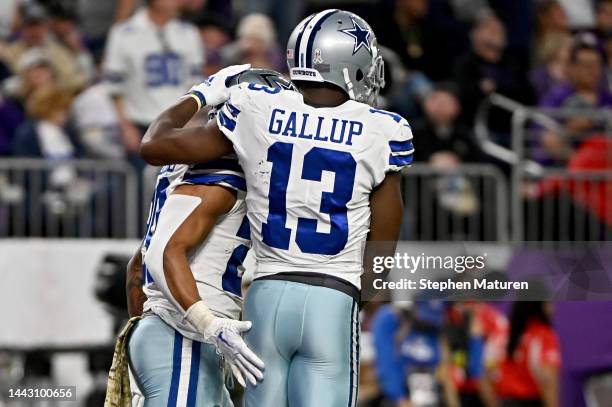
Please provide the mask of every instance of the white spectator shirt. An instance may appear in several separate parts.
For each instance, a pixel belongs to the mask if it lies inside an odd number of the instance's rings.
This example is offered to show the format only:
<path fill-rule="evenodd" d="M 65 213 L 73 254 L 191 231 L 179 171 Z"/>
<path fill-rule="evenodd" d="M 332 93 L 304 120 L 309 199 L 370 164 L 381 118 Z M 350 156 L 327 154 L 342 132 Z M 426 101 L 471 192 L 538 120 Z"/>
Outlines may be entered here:
<path fill-rule="evenodd" d="M 75 126 L 79 134 L 79 139 L 86 149 L 88 154 L 99 158 L 121 159 L 125 157 L 125 151 L 121 139 L 119 118 L 111 99 L 107 87 L 102 84 L 96 84 L 86 89 L 75 98 L 71 106 L 71 117 L 73 118 Z"/>
<path fill-rule="evenodd" d="M 5 39 L 9 37 L 12 31 L 14 22 L 16 16 L 15 13 L 18 7 L 18 0 L 4 0 L 0 2 L 0 39 Z"/>
<path fill-rule="evenodd" d="M 592 27 L 595 25 L 595 11 L 593 7 L 593 2 L 590 0 L 560 0 L 559 2 L 563 8 L 568 17 L 570 28 L 575 29 L 582 29 Z"/>
<path fill-rule="evenodd" d="M 37 123 L 37 132 L 38 140 L 43 157 L 56 163 L 51 173 L 50 182 L 54 187 L 64 187 L 76 178 L 76 173 L 73 167 L 62 161 L 73 158 L 75 150 L 73 145 L 63 128 L 51 122 L 42 120 Z"/>
<path fill-rule="evenodd" d="M 128 118 L 138 124 L 146 125 L 153 121 L 159 113 L 170 106 L 194 84 L 201 80 L 201 71 L 204 61 L 204 49 L 196 26 L 174 19 L 161 28 L 152 22 L 146 9 L 141 9 L 125 22 L 114 25 L 109 34 L 103 68 L 106 82 L 112 94 L 122 96 Z"/>

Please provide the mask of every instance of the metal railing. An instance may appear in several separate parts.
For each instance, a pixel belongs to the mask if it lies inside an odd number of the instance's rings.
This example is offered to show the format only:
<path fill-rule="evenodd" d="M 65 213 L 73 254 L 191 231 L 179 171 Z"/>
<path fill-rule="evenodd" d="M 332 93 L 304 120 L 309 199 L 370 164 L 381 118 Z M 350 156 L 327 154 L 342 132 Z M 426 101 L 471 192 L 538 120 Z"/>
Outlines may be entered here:
<path fill-rule="evenodd" d="M 508 203 L 506 179 L 499 169 L 491 165 L 474 164 L 470 165 L 462 165 L 456 169 L 448 170 L 436 169 L 426 164 L 415 164 L 402 173 L 402 183 L 405 205 L 405 212 L 402 228 L 402 239 L 428 241 L 437 240 L 462 241 L 508 241 Z M 143 174 L 143 206 L 142 213 L 148 213 L 151 198 L 155 184 L 155 180 L 159 167 L 147 167 Z"/>
<path fill-rule="evenodd" d="M 4 159 L 0 163 L 0 237 L 57 237 L 128 238 L 139 237 L 148 210 L 158 168 L 150 167 L 143 172 L 141 184 L 133 169 L 125 162 L 84 160 L 62 162 L 72 173 L 70 181 L 58 187 L 53 180 L 53 172 L 58 170 L 59 166 L 46 160 L 34 159 Z M 403 187 L 406 209 L 402 230 L 403 238 L 410 240 L 493 241 L 508 241 L 508 212 L 507 183 L 499 169 L 490 165 L 464 165 L 451 171 L 435 169 L 428 165 L 416 164 L 403 173 Z"/>
<path fill-rule="evenodd" d="M 33 159 L 3 158 L 0 162 L 0 237 L 123 238 L 132 238 L 138 236 L 138 176 L 129 164 L 121 161 L 91 160 L 72 160 L 57 162 L 41 159 Z"/>
<path fill-rule="evenodd" d="M 513 149 L 497 155 L 508 158 L 512 167 L 509 187 L 505 174 L 494 165 L 470 164 L 447 170 L 438 169 L 426 164 L 416 164 L 402 173 L 402 185 L 406 211 L 402 226 L 402 238 L 406 240 L 429 241 L 494 241 L 498 242 L 551 241 L 589 241 L 610 239 L 611 226 L 606 226 L 605 215 L 612 212 L 612 173 L 603 171 L 578 172 L 546 168 L 528 160 L 521 139 L 525 135 L 518 130 L 526 126 L 527 119 L 543 113 L 520 105 L 513 113 Z M 157 168 L 151 167 L 145 171 L 140 182 L 137 174 L 127 163 L 120 161 L 76 160 L 57 163 L 39 159 L 2 159 L 0 163 L 0 237 L 78 237 L 101 238 L 139 238 L 148 209 Z M 523 191 L 528 186 L 552 185 L 546 193 L 528 197 Z M 503 151 L 491 143 L 488 151 Z M 484 141 L 489 136 L 481 131 L 479 138 Z"/>
<path fill-rule="evenodd" d="M 582 134 L 578 141 L 583 141 L 596 134 L 612 141 L 612 109 L 545 109 L 523 105 L 501 95 L 493 94 L 480 106 L 476 120 L 475 131 L 481 147 L 486 153 L 511 167 L 510 187 L 511 209 L 511 241 L 518 243 L 539 241 L 560 242 L 582 242 L 611 240 L 612 231 L 612 172 L 605 169 L 589 171 L 558 167 L 547 167 L 534 160 L 532 147 L 543 132 L 548 131 L 564 134 L 563 121 L 573 118 L 586 118 L 599 124 L 598 131 Z M 493 107 L 511 113 L 510 133 L 511 139 L 510 148 L 499 145 L 494 140 L 487 124 L 489 112 Z M 612 169 L 612 156 L 609 164 Z"/>
<path fill-rule="evenodd" d="M 437 169 L 425 164 L 415 164 L 403 172 L 403 193 L 405 204 L 405 210 L 402 228 L 402 239 L 422 241 L 491 241 L 508 242 L 509 214 L 507 186 L 506 178 L 496 166 L 485 164 L 466 164 L 449 170 Z"/>
<path fill-rule="evenodd" d="M 546 169 L 540 177 L 526 176 L 518 171 L 514 176 L 518 181 L 514 182 L 514 193 L 516 197 L 527 189 L 536 187 L 535 195 L 513 200 L 514 240 L 529 242 L 539 241 L 546 242 L 592 242 L 612 240 L 612 173 L 603 171 L 591 171 L 569 172 L 564 170 Z"/>

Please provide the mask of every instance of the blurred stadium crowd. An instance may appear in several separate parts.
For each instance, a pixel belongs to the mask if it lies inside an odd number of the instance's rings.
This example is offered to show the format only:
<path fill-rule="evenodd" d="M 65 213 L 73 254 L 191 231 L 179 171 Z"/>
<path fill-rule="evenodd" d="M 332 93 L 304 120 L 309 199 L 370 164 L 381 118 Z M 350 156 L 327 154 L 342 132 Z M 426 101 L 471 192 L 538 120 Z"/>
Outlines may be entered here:
<path fill-rule="evenodd" d="M 550 322 L 552 307 L 551 303 L 520 301 L 514 303 L 507 318 L 500 308 L 483 303 L 459 301 L 445 304 L 434 301 L 396 302 L 395 304 L 365 309 L 362 330 L 362 347 L 360 387 L 362 406 L 397 406 L 401 407 L 438 406 L 488 406 L 522 407 L 533 406 L 559 406 L 559 383 L 558 378 L 561 362 L 559 342 Z"/>
<path fill-rule="evenodd" d="M 0 79 L 2 86 L 0 153 L 4 156 L 30 156 L 57 159 L 79 157 L 130 159 L 135 154 L 142 131 L 158 112 L 185 91 L 185 87 L 226 65 L 247 62 L 254 66 L 286 71 L 282 46 L 289 31 L 305 13 L 326 6 L 328 2 L 225 1 L 181 0 L 151 2 L 152 15 L 135 12 L 137 0 L 99 2 L 84 0 L 10 1 L 3 2 L 0 36 Z M 385 91 L 383 105 L 406 116 L 412 122 L 419 146 L 418 161 L 448 165 L 452 162 L 479 162 L 485 160 L 471 135 L 477 107 L 487 95 L 495 92 L 531 106 L 585 108 L 608 107 L 612 102 L 612 2 L 579 1 L 425 0 L 391 0 L 383 1 L 338 2 L 367 16 L 386 52 L 388 84 Z M 538 161 L 551 165 L 567 164 L 576 145 L 557 134 L 545 134 L 539 141 Z M 563 126 L 570 132 L 596 131 L 598 123 L 582 118 L 567 121 Z M 144 58 L 134 41 L 140 41 L 142 48 L 159 49 L 153 57 Z"/>
<path fill-rule="evenodd" d="M 514 161 L 484 150 L 482 137 L 475 137 L 479 119 L 485 127 L 487 141 L 513 154 L 513 130 L 510 111 L 519 106 L 534 106 L 570 114 L 550 121 L 525 121 L 524 158 L 537 168 L 604 171 L 610 169 L 611 140 L 603 135 L 612 123 L 606 114 L 583 115 L 575 113 L 608 107 L 612 102 L 612 1 L 576 0 L 379 0 L 341 1 L 209 0 L 101 1 L 83 0 L 5 0 L 0 15 L 0 157 L 40 158 L 54 166 L 46 183 L 57 199 L 79 204 L 95 198 L 95 188 L 66 162 L 73 159 L 119 160 L 130 164 L 140 174 L 145 165 L 137 154 L 140 139 L 152 119 L 193 84 L 229 64 L 245 63 L 286 72 L 283 46 L 292 28 L 308 13 L 328 7 L 344 7 L 367 17 L 384 49 L 387 84 L 379 105 L 404 115 L 414 128 L 417 161 L 436 171 L 452 171 L 463 164 L 491 164 L 508 176 Z M 569 208 L 576 202 L 586 208 L 588 222 L 601 226 L 594 234 L 596 240 L 610 231 L 611 220 L 602 187 L 593 192 L 575 192 L 585 186 L 538 180 L 521 185 L 522 198 L 539 199 L 565 188 L 570 190 Z M 451 213 L 462 223 L 479 210 L 480 195 L 464 178 L 449 178 L 436 188 L 441 213 Z M 474 233 L 433 233 L 427 240 L 449 240 L 471 236 L 471 240 L 495 240 L 479 229 Z M 478 115 L 490 95 L 505 95 L 511 107 L 490 111 L 484 118 Z M 0 179 L 2 201 L 12 203 L 19 194 Z M 423 238 L 423 225 L 411 225 L 410 238 Z M 58 200 L 53 207 L 60 213 L 67 204 Z M 21 235 L 46 235 L 29 230 Z M 17 234 L 8 226 L 3 235 Z M 552 233 L 546 240 L 555 240 L 559 235 Z M 445 224 L 438 213 L 436 223 Z"/>
<path fill-rule="evenodd" d="M 150 122 L 195 83 L 227 65 L 245 63 L 286 72 L 284 44 L 293 27 L 309 13 L 333 6 L 354 11 L 369 21 L 384 49 L 387 85 L 382 94 L 381 106 L 404 115 L 412 125 L 415 141 L 415 160 L 437 170 L 452 171 L 464 164 L 490 164 L 508 177 L 512 165 L 485 152 L 475 132 L 480 106 L 494 93 L 526 106 L 572 110 L 609 108 L 612 104 L 612 0 L 335 0 L 147 0 L 4 0 L 0 2 L 0 158 L 39 158 L 53 164 L 48 182 L 51 189 L 74 197 L 81 175 L 72 167 L 74 159 L 112 160 L 127 163 L 140 175 L 146 167 L 138 155 L 139 141 Z M 418 302 L 370 307 L 363 312 L 362 362 L 359 406 L 490 406 L 527 406 L 558 407 L 558 373 L 561 365 L 559 345 L 550 322 L 550 304 L 526 301 L 495 308 L 483 303 L 450 303 Z M 527 140 L 528 158 L 543 168 L 606 170 L 612 169 L 612 139 L 606 135 L 610 121 L 599 116 L 572 115 L 554 120 L 555 126 L 526 125 L 535 136 Z M 512 148 L 512 129 L 508 111 L 493 112 L 485 121 L 492 141 L 505 148 Z M 612 213 L 603 194 L 581 200 L 593 222 L 600 223 L 607 234 L 612 224 Z M 466 198 L 465 183 L 456 183 L 445 188 L 463 190 L 463 197 L 444 206 L 462 217 L 478 210 L 478 200 Z M 524 184 L 523 195 L 536 198 L 556 187 L 553 179 L 545 183 Z M 0 201 L 12 199 L 5 180 L 0 177 Z M 430 240 L 449 240 L 435 233 Z"/>
<path fill-rule="evenodd" d="M 143 130 L 156 114 L 183 93 L 186 87 L 226 65 L 249 62 L 255 67 L 264 67 L 286 72 L 283 45 L 291 28 L 308 12 L 330 6 L 345 6 L 367 17 L 385 50 L 388 77 L 382 105 L 405 116 L 412 122 L 418 145 L 417 160 L 437 165 L 486 161 L 472 135 L 476 111 L 483 99 L 495 92 L 525 104 L 554 108 L 607 108 L 612 102 L 612 2 L 602 1 L 402 0 L 337 2 L 313 1 L 278 2 L 270 0 L 214 1 L 197 0 L 149 1 L 152 14 L 135 11 L 138 0 L 123 0 L 100 2 L 85 0 L 4 0 L 0 23 L 0 79 L 2 83 L 0 152 L 3 156 L 40 157 L 56 160 L 79 157 L 133 160 L 135 166 L 141 165 L 134 156 Z M 546 132 L 537 141 L 537 160 L 547 165 L 566 166 L 577 146 L 577 140 Z M 563 129 L 575 134 L 601 130 L 600 123 L 582 117 L 566 121 Z M 152 55 L 142 55 L 151 49 L 158 50 Z"/>

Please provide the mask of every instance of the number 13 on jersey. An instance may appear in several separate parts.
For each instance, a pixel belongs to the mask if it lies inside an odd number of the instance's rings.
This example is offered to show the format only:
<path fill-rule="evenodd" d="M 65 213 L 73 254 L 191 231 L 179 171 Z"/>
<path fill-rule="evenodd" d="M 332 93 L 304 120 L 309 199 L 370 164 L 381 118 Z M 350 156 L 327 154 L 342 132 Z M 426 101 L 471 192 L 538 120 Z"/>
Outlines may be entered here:
<path fill-rule="evenodd" d="M 347 214 L 347 205 L 352 196 L 356 169 L 356 162 L 350 153 L 317 147 L 313 147 L 304 155 L 303 160 L 301 179 L 311 181 L 321 182 L 323 171 L 329 171 L 334 173 L 334 184 L 332 192 L 323 192 L 321 198 L 320 213 L 329 215 L 330 227 L 330 233 L 317 232 L 317 220 L 303 217 L 298 218 L 295 242 L 302 252 L 312 254 L 335 255 L 343 250 L 348 240 L 349 228 Z M 268 148 L 267 159 L 272 165 L 268 198 L 269 202 L 269 209 L 267 222 L 262 224 L 262 232 L 263 242 L 271 247 L 287 250 L 290 244 L 291 230 L 286 227 L 287 216 L 286 197 L 292 159 L 299 159 L 293 156 L 293 143 L 277 142 Z"/>

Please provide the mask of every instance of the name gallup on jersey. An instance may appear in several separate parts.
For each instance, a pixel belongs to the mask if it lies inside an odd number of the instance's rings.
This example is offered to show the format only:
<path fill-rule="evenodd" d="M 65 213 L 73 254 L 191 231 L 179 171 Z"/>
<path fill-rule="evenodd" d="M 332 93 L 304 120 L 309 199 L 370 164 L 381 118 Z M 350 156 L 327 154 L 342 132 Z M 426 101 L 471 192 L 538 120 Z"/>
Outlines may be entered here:
<path fill-rule="evenodd" d="M 278 135 L 308 139 L 339 144 L 352 145 L 354 137 L 360 136 L 363 131 L 363 123 L 359 121 L 325 117 L 318 116 L 314 117 L 307 113 L 299 113 L 292 111 L 286 111 L 280 108 L 276 108 L 271 111 L 268 129 L 269 133 L 273 135 Z"/>

